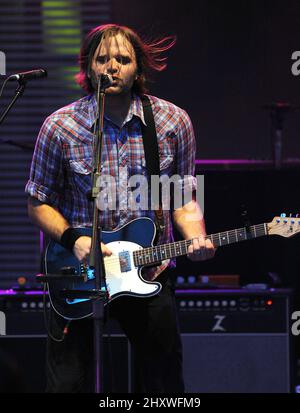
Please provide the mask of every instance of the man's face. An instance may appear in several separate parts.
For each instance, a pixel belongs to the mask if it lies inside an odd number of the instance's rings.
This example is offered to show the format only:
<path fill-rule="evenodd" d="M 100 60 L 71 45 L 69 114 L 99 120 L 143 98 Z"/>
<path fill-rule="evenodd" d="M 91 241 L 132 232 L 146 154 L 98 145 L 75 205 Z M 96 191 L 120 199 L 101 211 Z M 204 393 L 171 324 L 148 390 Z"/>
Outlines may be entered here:
<path fill-rule="evenodd" d="M 131 89 L 135 80 L 137 79 L 137 64 L 134 50 L 131 44 L 120 33 L 115 36 L 104 40 L 100 46 L 97 49 L 94 55 L 91 67 L 92 71 L 92 83 L 95 90 L 97 89 L 97 75 L 103 73 L 107 73 L 111 75 L 114 81 L 112 85 L 106 89 L 106 93 L 110 95 L 124 95 L 131 93 Z"/>

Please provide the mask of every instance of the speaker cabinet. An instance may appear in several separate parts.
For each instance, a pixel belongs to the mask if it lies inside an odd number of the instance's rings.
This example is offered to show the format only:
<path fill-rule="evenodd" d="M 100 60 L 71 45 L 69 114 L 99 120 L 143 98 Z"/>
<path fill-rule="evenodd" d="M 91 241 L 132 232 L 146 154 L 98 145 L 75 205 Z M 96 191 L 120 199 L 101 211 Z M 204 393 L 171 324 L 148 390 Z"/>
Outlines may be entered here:
<path fill-rule="evenodd" d="M 26 336 L 17 335 L 15 336 L 0 336 L 0 359 L 11 362 L 14 367 L 14 381 L 19 391 L 29 393 L 41 393 L 45 392 L 46 386 L 45 366 L 46 356 L 46 335 Z M 130 349 L 127 338 L 123 335 L 119 334 L 113 334 L 109 337 L 105 336 L 103 342 L 103 391 L 108 392 L 127 393 L 131 391 L 131 358 Z M 14 392 L 14 388 L 8 391 Z M 2 389 L 0 387 L 0 394 Z"/>
<path fill-rule="evenodd" d="M 281 335 L 263 334 L 183 334 L 184 373 L 186 392 L 215 393 L 285 393 L 290 391 L 289 352 L 288 340 Z"/>
<path fill-rule="evenodd" d="M 34 393 L 38 393 L 45 392 L 46 386 L 45 370 L 46 352 L 46 336 L 42 335 L 14 335 L 0 336 L 0 351 L 4 360 L 14 367 L 13 372 L 9 372 L 9 368 L 8 365 L 6 375 L 14 374 L 14 382 L 16 382 L 17 392 Z M 8 389 L 9 392 L 14 392 L 14 389 Z"/>
<path fill-rule="evenodd" d="M 290 310 L 291 290 L 277 290 L 257 291 L 241 290 L 177 290 L 176 295 L 183 346 L 184 374 L 187 392 L 201 393 L 205 392 L 262 393 L 288 393 L 291 388 L 291 365 Z M 7 336 L 0 336 L 0 354 L 9 354 L 17 363 L 23 383 L 23 390 L 29 392 L 45 392 L 45 383 L 46 337 L 43 322 L 43 314 L 41 310 L 29 311 L 23 308 L 33 308 L 34 300 L 30 296 L 30 302 L 26 307 L 23 296 L 17 301 L 7 297 L 2 301 L 2 308 L 7 314 Z M 132 389 L 132 367 L 131 350 L 126 338 L 113 322 L 106 331 L 110 331 L 110 338 L 104 336 L 104 392 L 130 393 Z M 36 309 L 41 308 L 39 304 L 40 297 L 36 297 Z"/>
<path fill-rule="evenodd" d="M 204 393 L 212 392 L 217 393 L 287 393 L 291 390 L 290 336 L 289 321 L 290 295 L 289 291 L 249 292 L 243 290 L 219 291 L 178 292 L 177 296 L 182 334 L 184 365 L 184 375 L 187 392 Z"/>

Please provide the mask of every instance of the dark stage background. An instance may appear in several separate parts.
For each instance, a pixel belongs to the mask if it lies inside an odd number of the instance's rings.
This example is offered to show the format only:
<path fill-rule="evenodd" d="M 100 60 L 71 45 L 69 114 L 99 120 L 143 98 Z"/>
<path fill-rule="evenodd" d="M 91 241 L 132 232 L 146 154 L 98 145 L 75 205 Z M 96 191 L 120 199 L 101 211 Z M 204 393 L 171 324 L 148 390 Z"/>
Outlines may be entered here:
<path fill-rule="evenodd" d="M 270 140 L 268 112 L 262 109 L 263 105 L 280 100 L 289 102 L 295 105 L 299 105 L 300 78 L 292 75 L 291 71 L 293 51 L 299 50 L 300 4 L 298 0 L 266 0 L 212 1 L 208 0 L 188 1 L 173 1 L 155 0 L 141 3 L 137 0 L 122 1 L 113 0 L 112 14 L 115 21 L 133 27 L 147 35 L 174 34 L 179 38 L 177 44 L 170 53 L 168 69 L 159 75 L 152 88 L 153 92 L 168 100 L 174 101 L 188 111 L 194 124 L 198 143 L 198 158 L 252 158 L 267 159 L 272 157 L 272 148 Z M 284 153 L 286 157 L 300 158 L 299 128 L 300 124 L 299 112 L 289 115 L 287 120 L 284 141 Z"/>
<path fill-rule="evenodd" d="M 188 111 L 193 123 L 197 140 L 197 173 L 205 175 L 205 215 L 208 234 L 243 226 L 241 210 L 246 207 L 252 224 L 271 221 L 276 214 L 300 212 L 299 184 L 300 180 L 300 95 L 300 76 L 294 76 L 291 70 L 293 52 L 300 50 L 300 0 L 210 0 L 180 1 L 158 0 L 145 1 L 135 0 L 67 0 L 59 2 L 36 0 L 0 0 L 0 50 L 6 54 L 6 75 L 42 67 L 48 70 L 48 79 L 30 83 L 24 95 L 17 103 L 0 129 L 0 289 L 15 285 L 18 277 L 23 276 L 34 286 L 34 275 L 40 271 L 40 234 L 28 220 L 24 187 L 28 177 L 33 144 L 44 119 L 55 110 L 81 97 L 83 92 L 74 84 L 73 77 L 77 70 L 77 58 L 82 38 L 91 28 L 104 23 L 113 22 L 130 26 L 147 37 L 154 38 L 164 35 L 177 35 L 177 44 L 169 53 L 167 70 L 155 76 L 150 86 L 150 93 L 171 101 Z M 290 239 L 270 237 L 220 248 L 214 260 L 206 263 L 194 264 L 183 258 L 178 261 L 178 275 L 225 274 L 239 274 L 242 285 L 255 282 L 287 286 L 296 289 L 295 309 L 300 310 L 300 236 Z M 281 169 L 274 169 L 272 162 L 273 145 L 271 137 L 270 112 L 262 107 L 275 102 L 288 102 L 296 108 L 284 116 L 283 131 L 283 163 Z M 16 85 L 10 84 L 1 98 L 0 105 L 1 112 L 10 100 Z"/>
<path fill-rule="evenodd" d="M 275 102 L 288 102 L 295 106 L 299 105 L 300 77 L 292 74 L 292 53 L 299 48 L 300 2 L 295 0 L 285 2 L 268 0 L 234 1 L 162 1 L 156 0 L 142 4 L 137 0 L 121 1 L 113 0 L 112 18 L 119 23 L 131 26 L 150 37 L 172 34 L 177 35 L 177 43 L 169 54 L 168 69 L 156 76 L 151 87 L 152 93 L 174 102 L 188 111 L 193 122 L 197 139 L 197 159 L 202 160 L 223 159 L 271 160 L 273 155 L 270 114 L 263 106 Z M 283 142 L 283 157 L 286 164 L 295 159 L 296 168 L 277 172 L 271 167 L 242 164 L 237 168 L 230 162 L 225 165 L 217 162 L 213 164 L 199 163 L 196 172 L 205 174 L 205 213 L 208 233 L 244 226 L 241 216 L 242 206 L 246 207 L 252 224 L 271 221 L 274 216 L 282 213 L 298 213 L 300 198 L 298 188 L 300 149 L 300 112 L 295 110 L 284 117 Z M 278 274 L 283 284 L 299 286 L 299 237 L 288 240 L 275 237 L 225 247 L 219 250 L 214 261 L 201 264 L 192 264 L 186 259 L 178 260 L 178 271 L 183 273 L 240 274 L 242 283 L 271 281 L 270 273 Z"/>
<path fill-rule="evenodd" d="M 292 53 L 300 48 L 299 41 L 300 5 L 298 0 L 278 1 L 274 0 L 230 1 L 180 1 L 154 0 L 150 2 L 110 0 L 66 1 L 62 2 L 17 0 L 0 2 L 0 49 L 6 53 L 8 74 L 43 67 L 48 70 L 48 79 L 30 83 L 24 95 L 17 103 L 0 129 L 0 138 L 13 144 L 2 144 L 0 152 L 0 224 L 3 231 L 0 236 L 1 282 L 9 286 L 20 274 L 30 278 L 38 271 L 40 242 L 39 234 L 27 220 L 26 199 L 23 190 L 28 176 L 32 149 L 25 149 L 15 145 L 33 145 L 44 118 L 58 108 L 82 96 L 82 91 L 74 84 L 73 77 L 77 70 L 77 58 L 81 40 L 91 27 L 111 21 L 131 26 L 146 37 L 155 38 L 162 35 L 175 34 L 179 41 L 169 53 L 169 64 L 167 70 L 155 76 L 150 86 L 150 92 L 173 102 L 187 110 L 193 121 L 197 139 L 197 173 L 215 172 L 205 183 L 205 211 L 208 231 L 217 231 L 238 226 L 239 214 L 235 213 L 243 202 L 243 188 L 248 188 L 248 179 L 259 185 L 251 185 L 251 200 L 255 199 L 256 209 L 248 205 L 253 223 L 268 219 L 281 212 L 298 212 L 299 201 L 297 173 L 300 164 L 299 111 L 295 110 L 284 117 L 283 141 L 283 167 L 294 164 L 288 180 L 279 170 L 272 176 L 272 164 L 258 164 L 262 161 L 272 160 L 272 148 L 269 112 L 261 107 L 276 101 L 290 102 L 294 106 L 299 105 L 300 76 L 292 75 Z M 222 254 L 228 257 L 228 263 L 217 268 L 212 264 L 205 266 L 219 272 L 235 271 L 236 260 L 230 254 L 236 248 L 254 249 L 261 242 L 271 245 L 271 241 L 259 241 L 240 247 L 228 247 Z M 16 85 L 9 84 L 0 102 L 0 108 L 5 108 Z M 275 182 L 281 181 L 273 198 L 263 196 Z M 226 195 L 233 178 L 235 187 L 231 198 Z M 265 171 L 257 179 L 254 172 L 259 168 Z M 254 268 L 255 278 L 263 274 Z M 217 216 L 225 226 L 217 225 Z M 268 206 L 267 214 L 260 214 Z M 233 174 L 223 174 L 233 169 Z M 290 203 L 285 205 L 287 195 Z M 245 171 L 249 172 L 245 181 Z"/>

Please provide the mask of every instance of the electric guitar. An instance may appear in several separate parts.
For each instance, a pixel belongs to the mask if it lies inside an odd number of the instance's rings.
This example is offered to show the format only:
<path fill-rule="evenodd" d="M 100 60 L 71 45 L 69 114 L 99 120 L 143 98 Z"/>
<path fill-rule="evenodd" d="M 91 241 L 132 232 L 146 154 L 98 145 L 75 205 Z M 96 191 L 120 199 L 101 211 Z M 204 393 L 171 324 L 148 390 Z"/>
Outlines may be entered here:
<path fill-rule="evenodd" d="M 149 297 L 156 295 L 162 288 L 160 283 L 155 281 L 150 282 L 143 279 L 141 272 L 143 267 L 153 265 L 174 257 L 186 255 L 192 240 L 179 241 L 157 246 L 152 246 L 156 233 L 155 225 L 150 218 L 145 217 L 136 219 L 115 231 L 108 232 L 102 231 L 102 240 L 113 253 L 110 257 L 104 257 L 104 263 L 106 275 L 106 283 L 108 295 L 107 303 L 121 296 Z M 59 274 L 62 267 L 72 267 L 74 271 L 74 278 L 69 276 L 64 283 L 56 277 L 47 282 L 51 305 L 58 314 L 67 319 L 80 319 L 92 315 L 92 298 L 86 298 L 88 291 L 95 291 L 95 280 L 92 269 L 86 264 L 79 262 L 74 255 L 65 249 L 58 243 L 51 241 L 47 247 L 45 255 L 45 271 L 51 279 L 51 274 Z M 211 240 L 215 247 L 219 247 L 267 235 L 277 235 L 285 237 L 290 237 L 300 232 L 300 218 L 286 218 L 283 213 L 281 217 L 276 217 L 270 222 L 213 234 L 205 237 Z M 77 228 L 86 236 L 91 236 L 91 228 Z M 80 298 L 80 292 L 85 294 L 85 298 Z M 84 277 L 78 277 L 81 281 L 75 280 L 79 274 Z M 68 294 L 63 292 L 69 291 L 69 299 Z"/>

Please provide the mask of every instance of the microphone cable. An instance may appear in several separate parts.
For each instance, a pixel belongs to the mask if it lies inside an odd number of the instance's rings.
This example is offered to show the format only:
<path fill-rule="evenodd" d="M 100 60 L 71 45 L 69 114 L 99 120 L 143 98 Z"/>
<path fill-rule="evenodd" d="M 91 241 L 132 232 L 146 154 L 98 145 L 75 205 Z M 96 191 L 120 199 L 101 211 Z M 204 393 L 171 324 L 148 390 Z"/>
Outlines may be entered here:
<path fill-rule="evenodd" d="M 68 333 L 69 323 L 70 325 L 71 320 L 67 320 L 66 324 L 63 329 L 61 337 L 58 338 L 54 336 L 50 330 L 51 312 L 51 304 L 50 302 L 49 316 L 49 318 L 47 314 L 46 299 L 47 293 L 46 295 L 47 286 L 46 288 L 46 283 L 44 283 L 43 294 L 43 305 L 44 323 L 47 334 L 52 340 L 59 343 L 59 342 L 63 342 L 65 338 Z"/>

